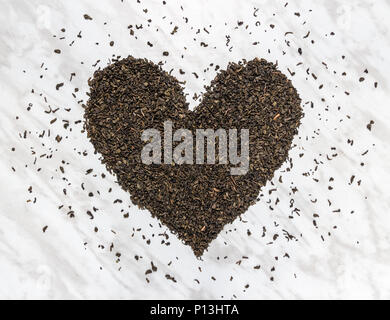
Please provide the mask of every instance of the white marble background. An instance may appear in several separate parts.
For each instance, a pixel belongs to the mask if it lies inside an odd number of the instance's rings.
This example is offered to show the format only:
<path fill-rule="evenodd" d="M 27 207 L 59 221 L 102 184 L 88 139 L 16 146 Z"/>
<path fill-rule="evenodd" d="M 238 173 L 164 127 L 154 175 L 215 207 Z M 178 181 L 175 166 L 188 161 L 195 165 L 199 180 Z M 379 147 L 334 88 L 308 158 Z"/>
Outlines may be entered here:
<path fill-rule="evenodd" d="M 0 152 L 0 298 L 91 299 L 186 299 L 190 298 L 306 299 L 390 298 L 390 232 L 389 169 L 390 157 L 389 58 L 390 4 L 389 0 L 315 1 L 226 1 L 163 1 L 128 0 L 98 1 L 0 0 Z M 155 62 L 166 61 L 164 68 L 185 82 L 189 102 L 195 93 L 200 93 L 215 75 L 214 66 L 204 72 L 211 62 L 225 68 L 228 62 L 261 57 L 279 63 L 279 68 L 292 79 L 304 102 L 305 117 L 290 154 L 293 167 L 287 162 L 263 190 L 262 200 L 232 225 L 228 226 L 199 261 L 190 250 L 147 212 L 136 209 L 100 163 L 82 129 L 82 103 L 86 101 L 87 80 L 96 68 L 105 66 L 113 55 L 147 57 Z M 161 244 L 161 233 L 168 233 L 170 245 Z M 158 267 L 156 272 L 145 275 L 152 262 Z M 128 25 L 134 25 L 135 36 L 130 35 Z M 366 126 L 371 120 L 375 121 L 370 132 Z M 84 20 L 83 14 L 89 14 L 94 20 Z M 179 27 L 176 34 L 170 35 L 175 25 Z M 64 86 L 57 91 L 55 85 L 62 82 Z M 169 57 L 162 57 L 162 51 L 169 51 Z M 63 138 L 59 144 L 55 139 L 57 134 Z M 94 220 L 88 216 L 87 210 L 93 212 Z M 94 168 L 91 174 L 85 175 L 88 168 Z M 55 54 L 53 49 L 60 49 L 62 54 Z M 167 273 L 177 281 L 166 279 Z M 187 73 L 180 76 L 179 67 Z M 199 46 L 203 40 L 209 47 Z M 286 68 L 296 73 L 292 77 Z M 113 203 L 119 197 L 123 203 Z"/>

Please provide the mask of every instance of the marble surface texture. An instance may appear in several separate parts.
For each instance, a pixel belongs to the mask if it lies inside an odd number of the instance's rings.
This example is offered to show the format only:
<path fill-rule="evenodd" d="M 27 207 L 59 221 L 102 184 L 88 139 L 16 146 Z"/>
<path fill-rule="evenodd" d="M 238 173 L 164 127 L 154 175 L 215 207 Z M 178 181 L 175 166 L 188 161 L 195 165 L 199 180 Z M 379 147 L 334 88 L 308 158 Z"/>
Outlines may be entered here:
<path fill-rule="evenodd" d="M 390 299 L 390 153 L 389 63 L 390 0 L 248 1 L 219 0 L 178 1 L 124 0 L 102 1 L 0 0 L 0 200 L 0 298 L 45 299 L 345 299 L 353 298 Z M 228 62 L 259 57 L 278 63 L 279 67 L 292 81 L 303 101 L 305 116 L 287 161 L 275 174 L 275 178 L 263 188 L 260 201 L 221 233 L 201 259 L 196 259 L 191 251 L 146 211 L 139 210 L 101 164 L 83 130 L 83 103 L 87 101 L 88 79 L 96 69 L 105 67 L 114 55 L 130 55 L 164 62 L 163 68 L 184 82 L 188 101 L 195 107 L 194 93 L 200 94 L 216 75 L 215 64 L 225 68 Z M 152 261 L 158 270 L 145 275 Z M 169 57 L 162 56 L 162 51 L 169 51 Z M 57 83 L 65 84 L 56 91 Z M 87 13 L 93 20 L 83 19 Z M 175 25 L 179 29 L 172 35 Z"/>

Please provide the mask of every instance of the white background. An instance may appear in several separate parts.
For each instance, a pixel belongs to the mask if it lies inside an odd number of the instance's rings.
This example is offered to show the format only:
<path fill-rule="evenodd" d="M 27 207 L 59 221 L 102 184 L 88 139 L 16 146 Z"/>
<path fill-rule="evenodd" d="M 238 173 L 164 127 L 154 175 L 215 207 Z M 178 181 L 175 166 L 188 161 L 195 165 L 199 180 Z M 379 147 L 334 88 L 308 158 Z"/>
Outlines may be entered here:
<path fill-rule="evenodd" d="M 254 299 L 351 298 L 390 298 L 389 139 L 389 27 L 390 1 L 289 1 L 286 7 L 284 1 L 169 1 L 165 6 L 159 1 L 22 1 L 0 0 L 0 152 L 0 298 L 121 298 L 135 299 L 240 298 Z M 95 69 L 106 66 L 113 54 L 166 62 L 163 67 L 184 82 L 191 108 L 199 102 L 191 100 L 194 93 L 200 94 L 214 77 L 216 63 L 224 69 L 228 62 L 259 57 L 278 63 L 280 68 L 293 82 L 303 100 L 305 116 L 290 154 L 293 166 L 288 162 L 275 174 L 275 178 L 262 191 L 261 201 L 231 225 L 227 226 L 199 261 L 191 251 L 146 211 L 137 209 L 100 163 L 82 128 L 82 103 L 86 103 L 87 81 Z M 157 272 L 145 275 L 152 262 L 158 267 Z M 170 245 L 161 244 L 163 232 L 169 236 Z M 371 119 L 375 122 L 370 132 L 366 127 Z M 54 114 L 44 113 L 50 108 L 59 110 Z M 83 14 L 89 14 L 94 20 L 84 20 Z M 130 35 L 128 25 L 133 25 L 134 36 Z M 57 91 L 55 85 L 62 82 L 64 86 Z M 171 35 L 174 26 L 178 26 L 178 33 Z M 56 135 L 63 137 L 59 144 L 55 139 Z M 162 51 L 169 51 L 169 57 L 162 56 Z M 55 54 L 53 49 L 60 49 L 62 54 Z M 187 73 L 180 76 L 179 67 Z M 168 273 L 176 282 L 166 279 Z M 69 127 L 64 128 L 64 121 L 69 121 Z M 93 211 L 93 220 L 86 214 Z M 85 175 L 90 167 L 94 172 Z"/>

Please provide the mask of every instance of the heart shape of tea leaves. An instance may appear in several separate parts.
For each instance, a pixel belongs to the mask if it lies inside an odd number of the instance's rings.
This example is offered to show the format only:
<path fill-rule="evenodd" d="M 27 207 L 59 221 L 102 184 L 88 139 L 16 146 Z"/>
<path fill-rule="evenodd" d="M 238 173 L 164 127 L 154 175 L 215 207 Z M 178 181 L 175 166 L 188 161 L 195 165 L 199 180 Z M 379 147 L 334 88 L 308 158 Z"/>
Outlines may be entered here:
<path fill-rule="evenodd" d="M 201 256 L 212 240 L 216 238 L 225 225 L 233 221 L 255 203 L 261 189 L 286 159 L 303 115 L 299 96 L 289 80 L 277 68 L 274 64 L 258 58 L 248 62 L 230 63 L 225 71 L 220 71 L 205 92 L 200 103 L 193 111 L 189 110 L 180 82 L 157 65 L 145 59 L 139 59 L 129 56 L 95 72 L 89 82 L 90 90 L 88 103 L 84 106 L 85 127 L 89 138 L 109 172 L 115 174 L 119 185 L 129 193 L 133 203 L 143 209 L 147 209 L 192 249 L 196 256 Z M 249 129 L 249 171 L 244 175 L 231 176 L 231 164 L 177 164 L 142 164 L 141 152 L 146 143 L 140 139 L 143 131 L 150 128 L 159 129 L 163 138 L 163 122 L 172 120 L 174 130 L 185 128 L 193 131 L 203 128 L 218 129 Z"/>

